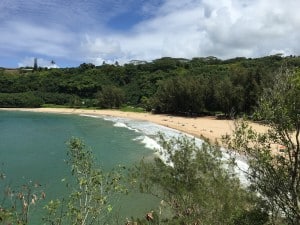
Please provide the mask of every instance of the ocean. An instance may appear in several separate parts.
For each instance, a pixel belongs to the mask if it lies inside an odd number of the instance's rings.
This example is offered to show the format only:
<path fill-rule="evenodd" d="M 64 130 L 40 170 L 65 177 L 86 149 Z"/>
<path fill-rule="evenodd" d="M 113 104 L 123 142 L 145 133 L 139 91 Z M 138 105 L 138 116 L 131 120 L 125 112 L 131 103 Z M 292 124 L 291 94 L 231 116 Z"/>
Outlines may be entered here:
<path fill-rule="evenodd" d="M 66 184 L 61 181 L 71 177 L 70 172 L 70 167 L 65 163 L 67 148 L 66 142 L 72 137 L 77 137 L 83 139 L 87 147 L 91 148 L 96 159 L 96 162 L 103 170 L 108 171 L 120 165 L 124 166 L 128 168 L 138 163 L 143 159 L 150 159 L 158 155 L 157 150 L 161 149 L 158 143 L 158 132 L 162 133 L 168 138 L 183 135 L 181 132 L 149 122 L 108 116 L 95 116 L 83 114 L 79 115 L 70 115 L 46 113 L 11 111 L 0 111 L 0 172 L 4 171 L 6 176 L 5 183 L 15 188 L 19 187 L 23 184 L 39 184 L 47 196 L 45 201 L 39 202 L 42 206 L 52 199 L 56 199 L 66 195 L 67 191 Z M 158 207 L 160 201 L 152 196 L 136 193 L 131 193 L 130 195 L 122 197 L 114 209 L 122 221 L 132 216 L 142 218 L 147 212 Z M 247 170 L 248 166 L 243 158 L 237 160 L 238 167 L 236 171 L 239 175 L 241 182 L 247 185 L 247 181 L 244 174 L 240 170 Z M 36 207 L 31 209 L 33 217 L 30 224 L 35 225 L 41 224 L 41 216 L 44 213 Z M 195 138 L 196 144 L 201 145 L 202 140 Z M 224 149 L 224 159 L 229 157 Z M 0 189 L 4 187 L 0 179 Z M 0 201 L 3 196 L 0 195 Z"/>
<path fill-rule="evenodd" d="M 16 189 L 24 184 L 36 184 L 41 185 L 41 189 L 46 193 L 46 200 L 39 204 L 47 203 L 49 200 L 60 198 L 66 193 L 65 183 L 61 182 L 66 178 L 70 178 L 70 167 L 65 163 L 67 146 L 66 143 L 72 137 L 77 137 L 83 139 L 86 145 L 92 150 L 97 162 L 103 170 L 108 171 L 119 165 L 129 167 L 140 162 L 144 158 L 152 158 L 156 153 L 155 149 L 160 149 L 157 140 L 159 131 L 170 137 L 181 135 L 175 130 L 147 122 L 106 116 L 76 115 L 70 115 L 43 113 L 11 111 L 0 111 L 0 171 L 4 172 L 6 176 L 5 183 Z M 158 200 L 150 196 L 134 193 L 121 199 L 117 210 L 121 217 L 144 217 L 145 213 L 158 206 Z M 32 210 L 36 210 L 39 212 L 34 214 L 31 224 L 41 224 L 40 219 L 40 210 L 32 208 Z M 2 188 L 4 188 L 3 181 L 2 182 Z"/>

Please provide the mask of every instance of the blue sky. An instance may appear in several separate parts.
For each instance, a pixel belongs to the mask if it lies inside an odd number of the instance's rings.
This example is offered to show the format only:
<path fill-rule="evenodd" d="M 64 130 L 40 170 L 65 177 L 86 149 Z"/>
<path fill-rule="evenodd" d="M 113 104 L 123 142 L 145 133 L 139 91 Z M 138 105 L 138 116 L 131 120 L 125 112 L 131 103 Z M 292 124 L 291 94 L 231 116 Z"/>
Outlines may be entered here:
<path fill-rule="evenodd" d="M 32 66 L 34 57 L 38 58 L 39 65 L 48 66 L 53 59 L 59 67 L 68 67 L 77 66 L 83 62 L 101 65 L 103 61 L 125 63 L 133 59 L 150 60 L 166 56 L 187 58 L 213 56 L 225 59 L 239 56 L 250 57 L 258 57 L 273 54 L 281 53 L 285 55 L 300 55 L 300 15 L 298 11 L 300 4 L 300 0 L 165 0 L 25 0 L 0 0 L 0 67 Z"/>

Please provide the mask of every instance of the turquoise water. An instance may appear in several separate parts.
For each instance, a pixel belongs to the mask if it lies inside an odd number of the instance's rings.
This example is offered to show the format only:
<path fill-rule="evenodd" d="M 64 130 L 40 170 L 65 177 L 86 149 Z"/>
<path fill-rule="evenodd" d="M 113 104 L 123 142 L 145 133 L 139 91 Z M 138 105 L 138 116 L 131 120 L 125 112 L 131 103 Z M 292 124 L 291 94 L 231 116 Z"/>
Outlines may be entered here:
<path fill-rule="evenodd" d="M 42 185 L 42 189 L 47 193 L 47 200 L 58 198 L 64 193 L 65 185 L 60 180 L 70 177 L 70 169 L 64 161 L 66 158 L 66 142 L 73 136 L 83 138 L 86 144 L 91 147 L 98 162 L 104 170 L 109 170 L 120 164 L 128 167 L 138 162 L 144 157 L 148 157 L 153 155 L 153 149 L 147 148 L 144 145 L 155 145 L 155 141 L 145 143 L 145 136 L 139 131 L 135 129 L 130 129 L 122 123 L 116 123 L 116 121 L 77 115 L 63 115 L 34 113 L 30 112 L 0 111 L 0 170 L 5 171 L 6 177 L 6 182 L 15 187 L 28 182 L 37 183 Z M 119 208 L 122 215 L 143 217 L 145 212 L 157 202 L 147 196 L 136 194 L 135 195 L 127 197 L 120 202 Z M 144 127 L 145 130 L 149 130 L 149 124 L 133 122 L 137 126 Z M 40 224 L 40 222 L 34 222 L 33 224 Z"/>

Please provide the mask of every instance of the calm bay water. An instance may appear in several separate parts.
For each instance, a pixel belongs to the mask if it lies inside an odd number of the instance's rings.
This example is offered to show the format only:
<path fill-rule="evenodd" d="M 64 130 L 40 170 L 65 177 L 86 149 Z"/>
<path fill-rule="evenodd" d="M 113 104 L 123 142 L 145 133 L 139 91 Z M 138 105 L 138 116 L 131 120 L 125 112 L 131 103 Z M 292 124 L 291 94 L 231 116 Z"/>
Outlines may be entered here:
<path fill-rule="evenodd" d="M 4 171 L 7 177 L 6 183 L 16 187 L 29 182 L 41 184 L 43 189 L 47 195 L 46 201 L 41 202 L 42 206 L 52 199 L 60 198 L 67 194 L 64 182 L 60 181 L 64 178 L 70 179 L 70 168 L 65 164 L 67 146 L 66 143 L 71 137 L 78 137 L 83 139 L 88 147 L 91 147 L 98 163 L 104 170 L 108 171 L 118 165 L 122 165 L 129 167 L 138 162 L 143 158 L 153 158 L 154 150 L 160 147 L 157 143 L 157 133 L 161 132 L 165 134 L 167 138 L 182 135 L 180 132 L 148 122 L 138 121 L 127 119 L 86 115 L 64 115 L 41 113 L 9 111 L 0 111 L 0 171 Z M 151 196 L 144 195 L 137 193 L 132 193 L 131 195 L 122 197 L 114 211 L 120 215 L 120 220 L 124 221 L 127 216 L 144 217 L 145 213 L 158 206 L 159 201 Z M 41 217 L 42 213 L 38 209 L 34 209 L 31 225 L 37 225 L 41 224 Z M 246 171 L 248 167 L 244 159 L 237 160 L 238 167 Z M 237 170 L 240 175 L 241 181 L 247 184 L 244 176 L 241 172 Z M 197 139 L 197 144 L 201 145 L 202 140 Z M 0 192 L 3 187 L 0 180 Z M 226 153 L 224 153 L 224 158 L 227 158 Z"/>
<path fill-rule="evenodd" d="M 151 148 L 157 147 L 157 143 L 142 131 L 150 131 L 155 132 L 161 128 L 152 126 L 151 129 L 149 123 L 131 121 L 131 125 L 140 129 L 128 127 L 125 123 L 118 121 L 114 118 L 107 119 L 75 115 L 62 115 L 34 113 L 28 112 L 0 111 L 0 170 L 5 171 L 7 177 L 6 181 L 13 186 L 17 186 L 25 183 L 32 182 L 41 184 L 47 195 L 47 200 L 59 198 L 64 194 L 65 186 L 60 180 L 70 177 L 70 169 L 64 161 L 66 158 L 66 143 L 72 136 L 83 138 L 87 146 L 91 147 L 98 162 L 104 170 L 109 170 L 119 164 L 129 166 L 140 161 L 144 157 L 152 156 L 154 151 Z M 126 197 L 120 202 L 120 214 L 130 216 L 136 216 L 143 217 L 145 212 L 155 205 L 157 201 L 148 196 L 144 196 L 137 194 Z M 35 222 L 31 224 L 40 224 L 40 222 Z"/>

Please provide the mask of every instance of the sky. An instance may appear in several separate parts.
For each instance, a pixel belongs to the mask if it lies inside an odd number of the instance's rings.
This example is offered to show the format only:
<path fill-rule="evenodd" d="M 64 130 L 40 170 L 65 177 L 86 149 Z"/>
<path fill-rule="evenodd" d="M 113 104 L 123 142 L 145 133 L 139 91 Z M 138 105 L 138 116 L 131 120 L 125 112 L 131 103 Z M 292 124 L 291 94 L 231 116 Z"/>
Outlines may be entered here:
<path fill-rule="evenodd" d="M 60 67 L 75 67 L 83 63 L 92 63 L 96 65 L 102 65 L 103 61 L 110 63 L 117 61 L 121 64 L 134 60 L 144 60 L 148 61 L 163 57 L 188 58 L 213 56 L 223 59 L 238 57 L 249 57 L 253 58 L 280 53 L 284 55 L 300 55 L 300 0 L 294 0 L 135 0 L 0 0 L 0 67 L 12 67 L 33 66 L 34 57 L 38 59 L 39 66 L 49 66 L 52 60 Z"/>

